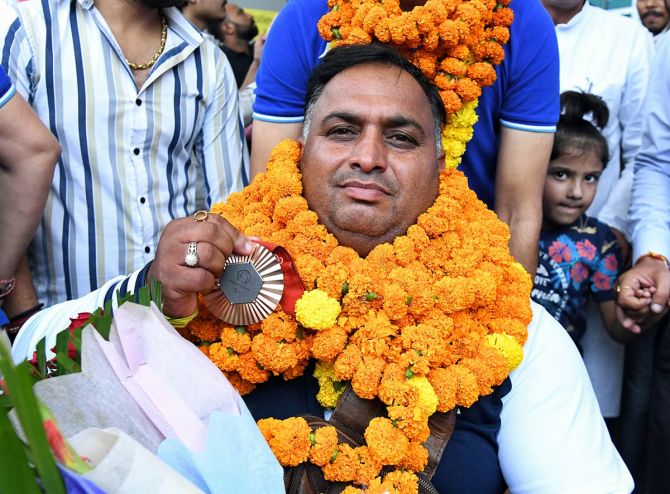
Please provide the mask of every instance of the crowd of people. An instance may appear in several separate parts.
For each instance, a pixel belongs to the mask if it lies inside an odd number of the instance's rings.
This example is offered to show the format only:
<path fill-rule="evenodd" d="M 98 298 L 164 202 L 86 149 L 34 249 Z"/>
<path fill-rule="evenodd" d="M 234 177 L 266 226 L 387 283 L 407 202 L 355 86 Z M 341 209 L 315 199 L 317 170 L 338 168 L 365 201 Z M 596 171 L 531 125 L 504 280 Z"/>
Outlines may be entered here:
<path fill-rule="evenodd" d="M 163 313 L 171 320 L 191 320 L 197 313 L 197 293 L 212 289 L 231 254 L 248 255 L 254 240 L 215 214 L 192 218 L 247 186 L 264 171 L 272 150 L 284 139 L 296 139 L 304 146 L 300 166 L 306 203 L 337 241 L 364 257 L 377 246 L 403 236 L 439 196 L 439 170 L 445 167 L 440 132 L 447 119 L 439 92 L 421 72 L 389 46 L 375 45 L 331 48 L 316 25 L 332 6 L 327 0 L 289 0 L 266 33 L 260 33 L 252 15 L 225 0 L 0 0 L 0 226 L 5 233 L 0 238 L 0 323 L 14 341 L 14 357 L 30 358 L 38 340 L 66 326 L 68 318 L 154 280 L 163 284 Z M 440 492 L 611 492 L 662 493 L 670 491 L 670 221 L 670 4 L 660 0 L 637 0 L 637 20 L 593 6 L 584 0 L 511 0 L 514 16 L 493 83 L 481 89 L 473 132 L 459 167 L 477 196 L 509 226 L 509 251 L 531 276 L 533 309 L 523 363 L 491 394 L 458 411 L 455 430 L 431 479 Z M 255 419 L 324 413 L 309 377 L 276 381 L 244 398 Z M 427 0 L 399 0 L 404 12 L 423 6 Z"/>

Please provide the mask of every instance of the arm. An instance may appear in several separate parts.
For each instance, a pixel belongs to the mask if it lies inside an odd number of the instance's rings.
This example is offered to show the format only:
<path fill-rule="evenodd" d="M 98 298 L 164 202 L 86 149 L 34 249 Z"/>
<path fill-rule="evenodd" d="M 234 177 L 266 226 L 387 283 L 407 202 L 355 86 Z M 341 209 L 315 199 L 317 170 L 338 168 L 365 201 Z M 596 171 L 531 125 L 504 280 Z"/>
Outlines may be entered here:
<path fill-rule="evenodd" d="M 511 234 L 510 247 L 511 253 L 526 269 L 533 278 L 537 264 L 537 247 L 542 221 L 542 191 L 553 140 L 553 133 L 528 132 L 502 127 L 495 188 L 495 211 L 501 219 L 509 225 Z"/>
<path fill-rule="evenodd" d="M 624 344 L 630 343 L 634 338 L 635 332 L 628 329 L 619 321 L 616 315 L 616 304 L 614 300 L 598 303 L 598 307 L 601 317 L 610 337 L 619 343 Z"/>
<path fill-rule="evenodd" d="M 55 305 L 39 312 L 25 323 L 18 334 L 12 349 L 13 359 L 20 360 L 31 357 L 36 345 L 43 337 L 47 337 L 46 348 L 53 348 L 57 334 L 68 326 L 70 318 L 81 312 L 92 312 L 110 302 L 113 309 L 117 307 L 115 294 L 136 293 L 138 288 L 154 281 L 161 282 L 163 311 L 166 315 L 178 318 L 193 314 L 197 305 L 197 293 L 211 290 L 223 270 L 226 258 L 233 252 L 240 255 L 250 255 L 253 248 L 251 241 L 218 215 L 210 214 L 205 221 L 197 222 L 191 217 L 174 220 L 167 225 L 161 235 L 154 261 L 128 276 L 119 276 L 107 282 L 100 288 L 82 297 Z M 186 267 L 184 258 L 189 242 L 197 242 L 198 267 Z"/>
<path fill-rule="evenodd" d="M 645 106 L 647 113 L 641 146 L 635 162 L 635 174 L 631 198 L 630 217 L 634 262 L 634 267 L 622 275 L 619 282 L 621 288 L 617 300 L 620 307 L 618 315 L 624 327 L 638 331 L 644 326 L 660 318 L 668 309 L 670 286 L 670 274 L 665 263 L 645 254 L 653 252 L 663 255 L 666 259 L 670 257 L 670 202 L 666 199 L 670 193 L 670 109 L 666 103 L 670 88 L 670 38 L 664 38 L 659 44 Z"/>
<path fill-rule="evenodd" d="M 517 494 L 553 493 L 628 494 L 633 488 L 632 478 L 612 443 L 582 359 L 566 331 L 542 308 L 533 303 L 534 318 L 529 327 L 528 340 L 524 346 L 524 359 L 520 367 L 511 373 L 512 389 L 503 399 L 500 432 L 498 436 L 500 464 L 510 492 Z"/>
<path fill-rule="evenodd" d="M 302 122 L 298 123 L 275 123 L 258 120 L 254 120 L 252 131 L 252 140 L 253 144 L 251 154 L 251 180 L 259 173 L 264 171 L 268 159 L 273 148 L 281 141 L 285 139 L 299 139 L 302 129 Z"/>
<path fill-rule="evenodd" d="M 254 44 L 253 51 L 253 59 L 251 63 L 243 81 L 240 87 L 244 88 L 255 81 L 258 68 L 259 68 L 262 57 L 263 50 L 265 42 L 265 36 L 259 36 Z"/>
<path fill-rule="evenodd" d="M 653 41 L 649 33 L 644 30 L 638 30 L 631 47 L 625 86 L 621 96 L 618 115 L 609 117 L 618 121 L 621 132 L 621 162 L 623 169 L 619 178 L 615 183 L 607 200 L 598 214 L 598 219 L 619 230 L 629 237 L 628 212 L 633 181 L 635 157 L 641 145 L 643 125 L 645 115 L 644 102 L 651 74 L 654 51 Z M 620 164 L 611 162 L 609 166 L 617 166 Z"/>
<path fill-rule="evenodd" d="M 263 61 L 258 71 L 256 79 L 257 84 L 252 138 L 251 175 L 264 171 L 266 162 L 274 146 L 284 139 L 298 139 L 302 129 L 305 96 L 309 75 L 326 48 L 326 43 L 320 36 L 317 29 L 317 22 L 328 10 L 326 0 L 292 0 L 282 9 L 273 23 L 263 50 Z"/>
<path fill-rule="evenodd" d="M 11 276 L 28 245 L 41 218 L 54 171 L 55 164 L 60 152 L 60 147 L 55 139 L 20 95 L 15 94 L 4 106 L 0 107 L 0 212 L 0 229 L 3 233 L 0 237 L 0 251 L 4 253 L 0 258 L 0 278 L 4 279 Z"/>

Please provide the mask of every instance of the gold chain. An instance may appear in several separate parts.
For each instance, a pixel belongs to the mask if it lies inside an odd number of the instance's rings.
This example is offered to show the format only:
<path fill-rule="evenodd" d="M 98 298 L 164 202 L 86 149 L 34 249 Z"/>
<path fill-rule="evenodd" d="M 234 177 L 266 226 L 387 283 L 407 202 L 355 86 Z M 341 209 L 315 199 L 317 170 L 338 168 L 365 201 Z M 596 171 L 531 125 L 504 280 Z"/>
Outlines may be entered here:
<path fill-rule="evenodd" d="M 144 70 L 149 68 L 153 66 L 163 52 L 165 47 L 167 35 L 167 20 L 165 16 L 160 12 L 161 22 L 161 39 L 159 48 L 152 58 L 152 59 L 145 63 L 139 64 L 134 63 L 126 59 L 129 66 L 132 70 Z"/>

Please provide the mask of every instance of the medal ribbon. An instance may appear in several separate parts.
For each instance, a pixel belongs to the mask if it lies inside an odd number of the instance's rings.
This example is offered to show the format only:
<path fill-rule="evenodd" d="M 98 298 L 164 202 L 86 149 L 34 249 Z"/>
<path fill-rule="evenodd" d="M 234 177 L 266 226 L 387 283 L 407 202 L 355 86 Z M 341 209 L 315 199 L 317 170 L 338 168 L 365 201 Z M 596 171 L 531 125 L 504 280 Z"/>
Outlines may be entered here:
<path fill-rule="evenodd" d="M 284 288 L 280 304 L 284 312 L 290 316 L 295 317 L 295 305 L 297 300 L 301 297 L 305 290 L 305 287 L 292 258 L 285 248 L 276 244 L 262 241 L 256 242 L 270 251 L 278 258 L 284 277 Z"/>

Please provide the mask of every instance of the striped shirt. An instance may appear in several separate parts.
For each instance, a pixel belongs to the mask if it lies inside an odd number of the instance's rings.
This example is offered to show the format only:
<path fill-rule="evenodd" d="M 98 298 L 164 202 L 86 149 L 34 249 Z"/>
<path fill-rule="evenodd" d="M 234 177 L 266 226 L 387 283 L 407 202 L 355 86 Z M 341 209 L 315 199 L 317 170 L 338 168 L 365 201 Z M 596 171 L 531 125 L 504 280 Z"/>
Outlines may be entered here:
<path fill-rule="evenodd" d="M 86 294 L 109 279 L 139 268 L 153 258 L 161 230 L 172 219 L 185 216 L 225 199 L 230 192 L 241 189 L 248 180 L 248 160 L 238 108 L 238 93 L 232 70 L 222 51 L 208 41 L 174 8 L 163 10 L 169 24 L 165 49 L 139 90 L 117 41 L 92 0 L 27 0 L 10 7 L 0 6 L 0 62 L 16 86 L 61 143 L 62 151 L 42 221 L 31 248 L 31 266 L 39 300 L 49 305 Z"/>

